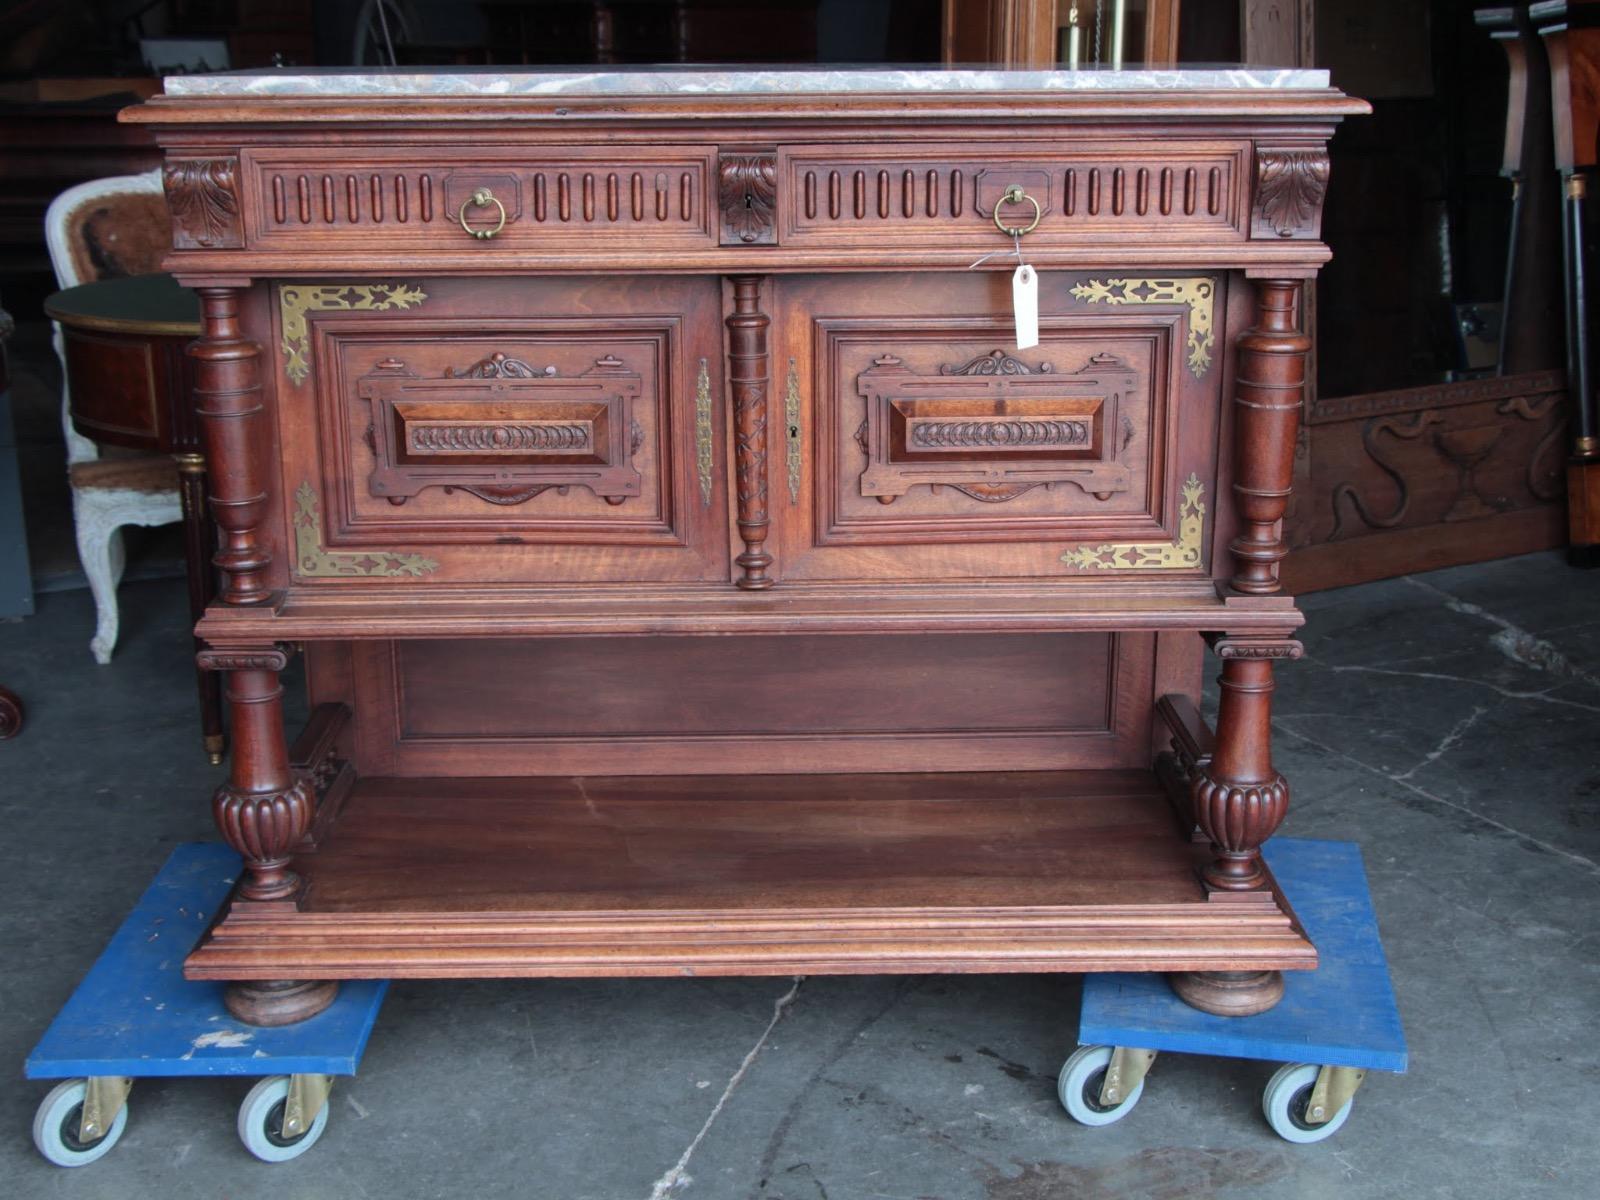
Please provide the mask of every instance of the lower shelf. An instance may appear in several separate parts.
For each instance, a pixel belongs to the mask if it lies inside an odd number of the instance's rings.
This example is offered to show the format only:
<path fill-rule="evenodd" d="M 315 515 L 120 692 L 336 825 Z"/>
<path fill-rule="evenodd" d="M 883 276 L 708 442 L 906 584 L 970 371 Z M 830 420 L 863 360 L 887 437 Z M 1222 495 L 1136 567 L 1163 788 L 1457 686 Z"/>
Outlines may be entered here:
<path fill-rule="evenodd" d="M 1277 890 L 1209 895 L 1197 880 L 1197 848 L 1183 834 L 1153 772 L 1123 771 L 892 775 L 491 779 L 363 779 L 356 784 L 318 849 L 295 860 L 307 884 L 299 906 L 237 904 L 188 958 L 185 973 L 199 979 L 386 978 L 1306 969 L 1316 966 L 1316 953 Z"/>

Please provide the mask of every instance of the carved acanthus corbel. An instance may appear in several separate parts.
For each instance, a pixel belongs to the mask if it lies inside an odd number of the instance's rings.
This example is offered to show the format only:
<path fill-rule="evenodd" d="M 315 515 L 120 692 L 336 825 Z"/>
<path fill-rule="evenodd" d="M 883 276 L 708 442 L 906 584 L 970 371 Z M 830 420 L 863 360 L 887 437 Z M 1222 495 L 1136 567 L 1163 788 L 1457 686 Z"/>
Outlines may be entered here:
<path fill-rule="evenodd" d="M 1252 237 L 1311 240 L 1319 238 L 1322 208 L 1329 181 L 1329 158 L 1325 147 L 1284 147 L 1258 146 L 1256 150 L 1255 190 L 1252 207 Z"/>

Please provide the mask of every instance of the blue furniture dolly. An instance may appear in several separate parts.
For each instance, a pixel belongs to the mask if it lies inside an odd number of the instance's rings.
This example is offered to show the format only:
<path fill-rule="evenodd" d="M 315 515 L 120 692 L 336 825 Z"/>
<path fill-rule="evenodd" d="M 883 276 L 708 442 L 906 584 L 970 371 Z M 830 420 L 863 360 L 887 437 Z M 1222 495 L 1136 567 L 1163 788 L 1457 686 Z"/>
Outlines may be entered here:
<path fill-rule="evenodd" d="M 1142 1095 L 1146 1073 L 1161 1050 L 1289 1062 L 1272 1076 L 1262 1097 L 1265 1116 L 1272 1129 L 1288 1141 L 1307 1144 L 1332 1136 L 1349 1118 L 1354 1094 L 1370 1069 L 1403 1073 L 1407 1066 L 1407 1050 L 1358 847 L 1354 843 L 1276 838 L 1264 848 L 1272 871 L 1320 954 L 1318 970 L 1286 972 L 1284 998 L 1270 1011 L 1249 1017 L 1221 1017 L 1201 1012 L 1181 1002 L 1160 977 L 1140 974 L 1099 974 L 1085 977 L 1078 1050 L 1067 1059 L 1058 1080 L 1059 1097 L 1071 1116 L 1087 1126 L 1107 1125 L 1127 1116 Z"/>
<path fill-rule="evenodd" d="M 387 980 L 346 983 L 325 1013 L 281 1030 L 243 1025 L 229 1015 L 222 1003 L 223 983 L 184 981 L 182 962 L 229 894 L 239 871 L 238 855 L 223 845 L 179 845 L 25 1062 L 28 1079 L 63 1079 L 40 1104 L 33 1125 L 34 1144 L 49 1161 L 64 1166 L 82 1166 L 104 1156 L 120 1139 L 128 1118 L 127 1096 L 136 1076 L 263 1076 L 244 1099 L 237 1121 L 239 1135 L 252 1154 L 269 1163 L 298 1157 L 319 1139 L 328 1121 L 327 1100 L 334 1076 L 354 1074 L 387 989 Z"/>

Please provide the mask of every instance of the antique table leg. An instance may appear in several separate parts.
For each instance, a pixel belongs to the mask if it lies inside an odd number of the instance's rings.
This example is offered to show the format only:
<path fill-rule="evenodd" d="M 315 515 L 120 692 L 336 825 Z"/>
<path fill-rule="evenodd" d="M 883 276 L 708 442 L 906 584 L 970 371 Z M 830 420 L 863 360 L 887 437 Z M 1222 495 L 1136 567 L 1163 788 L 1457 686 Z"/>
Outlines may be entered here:
<path fill-rule="evenodd" d="M 215 593 L 212 563 L 213 541 L 205 499 L 206 485 L 206 466 L 203 454 L 188 452 L 174 455 L 179 471 L 180 498 L 183 515 L 190 615 L 192 622 L 198 622 Z M 205 751 L 214 766 L 223 762 L 225 743 L 220 678 L 214 673 L 197 667 L 197 680 Z M 196 652 L 202 647 L 197 638 Z"/>
<path fill-rule="evenodd" d="M 1268 595 L 1279 592 L 1278 565 L 1288 552 L 1281 526 L 1289 498 L 1309 339 L 1296 326 L 1302 282 L 1296 279 L 1257 280 L 1257 323 L 1240 337 L 1234 419 L 1234 494 L 1240 530 L 1229 546 L 1236 565 L 1231 589 L 1245 595 Z M 1203 871 L 1205 886 L 1219 892 L 1250 891 L 1267 885 L 1259 849 L 1284 820 L 1289 799 L 1288 784 L 1272 765 L 1270 725 L 1274 659 L 1299 657 L 1300 644 L 1287 637 L 1221 637 L 1209 639 L 1222 664 L 1220 700 L 1214 752 L 1209 762 L 1194 772 L 1190 784 L 1191 809 L 1197 825 L 1212 844 L 1213 860 Z M 1173 976 L 1174 991 L 1193 1007 L 1225 1015 L 1247 1015 L 1273 1007 L 1283 993 L 1281 972 L 1190 972 Z"/>
<path fill-rule="evenodd" d="M 203 649 L 197 658 L 204 669 L 230 672 L 226 691 L 234 737 L 230 776 L 213 797 L 213 814 L 223 838 L 244 859 L 244 873 L 232 902 L 235 908 L 250 905 L 294 905 L 299 880 L 288 868 L 291 852 L 309 830 L 314 807 L 309 783 L 295 778 L 288 761 L 282 714 L 280 674 L 288 655 L 275 645 Z M 271 560 L 260 533 L 270 500 L 263 454 L 269 431 L 262 402 L 259 345 L 242 337 L 238 319 L 238 292 L 228 288 L 198 288 L 202 307 L 202 337 L 189 348 L 196 362 L 196 400 L 211 469 L 211 507 L 222 538 L 215 562 L 221 574 L 223 604 L 260 604 L 270 598 L 266 572 Z M 332 982 L 267 981 L 229 984 L 225 1004 L 240 1020 L 261 1025 L 284 1025 L 308 1018 L 331 1004 L 338 986 Z"/>

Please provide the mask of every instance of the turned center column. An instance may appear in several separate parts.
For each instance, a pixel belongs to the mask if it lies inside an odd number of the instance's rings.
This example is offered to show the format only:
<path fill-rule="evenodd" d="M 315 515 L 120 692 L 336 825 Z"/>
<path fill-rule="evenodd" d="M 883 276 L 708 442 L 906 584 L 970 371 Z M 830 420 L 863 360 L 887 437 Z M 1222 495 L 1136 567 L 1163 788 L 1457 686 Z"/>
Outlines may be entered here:
<path fill-rule="evenodd" d="M 734 560 L 742 570 L 736 586 L 750 591 L 773 588 L 775 581 L 767 572 L 774 559 L 765 547 L 769 527 L 767 470 L 769 357 L 768 334 L 771 319 L 761 309 L 762 278 L 758 276 L 733 276 L 733 312 L 727 317 L 729 373 L 735 420 L 735 467 L 737 487 L 737 524 L 746 549 Z"/>

